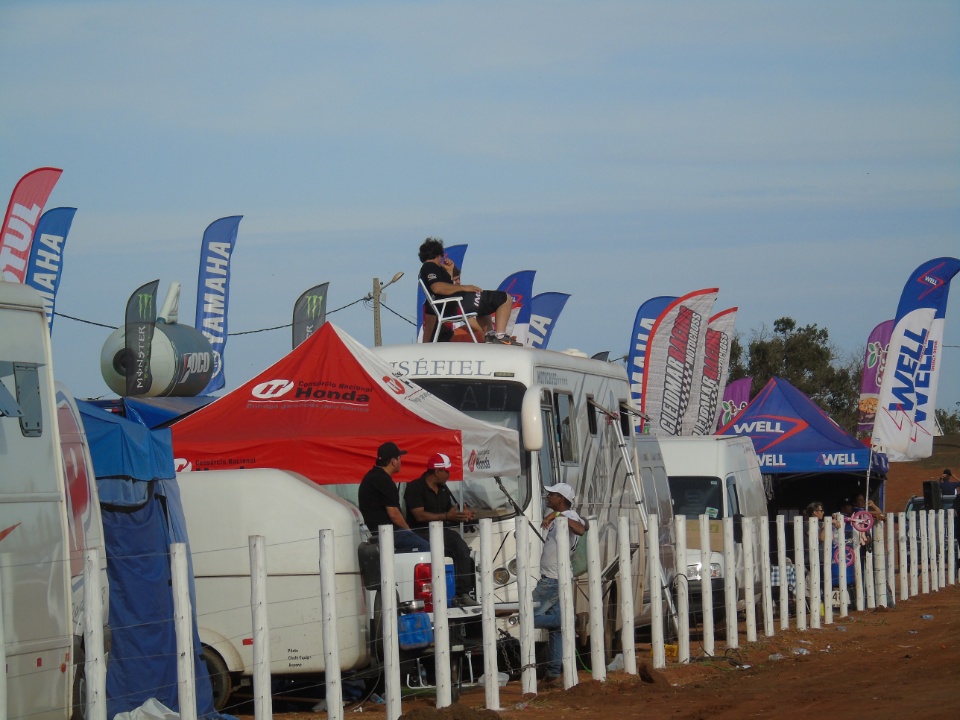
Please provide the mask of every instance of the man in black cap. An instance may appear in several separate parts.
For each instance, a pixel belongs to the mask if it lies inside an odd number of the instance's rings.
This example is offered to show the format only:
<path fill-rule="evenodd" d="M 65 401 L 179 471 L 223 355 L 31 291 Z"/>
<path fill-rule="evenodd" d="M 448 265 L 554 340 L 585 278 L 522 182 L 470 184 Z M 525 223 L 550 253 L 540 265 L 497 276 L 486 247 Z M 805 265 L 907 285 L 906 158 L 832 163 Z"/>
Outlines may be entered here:
<path fill-rule="evenodd" d="M 358 493 L 358 504 L 365 523 L 375 538 L 381 525 L 393 525 L 394 549 L 398 551 L 429 551 L 430 547 L 429 542 L 411 531 L 400 509 L 399 490 L 391 477 L 400 470 L 402 455 L 407 454 L 392 442 L 386 442 L 379 446 L 375 466 L 368 471 L 361 481 Z"/>
<path fill-rule="evenodd" d="M 941 484 L 941 491 L 944 495 L 957 493 L 958 487 L 960 487 L 960 482 L 955 481 L 950 468 L 945 468 L 942 475 L 940 476 L 939 480 Z"/>

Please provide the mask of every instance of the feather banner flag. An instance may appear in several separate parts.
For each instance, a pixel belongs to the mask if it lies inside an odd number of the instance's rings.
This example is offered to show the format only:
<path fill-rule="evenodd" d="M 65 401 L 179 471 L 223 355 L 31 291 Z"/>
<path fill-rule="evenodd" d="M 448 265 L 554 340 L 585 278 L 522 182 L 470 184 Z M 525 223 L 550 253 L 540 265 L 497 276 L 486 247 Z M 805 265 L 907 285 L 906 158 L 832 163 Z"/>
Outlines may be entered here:
<path fill-rule="evenodd" d="M 683 418 L 692 399 L 699 396 L 700 379 L 696 372 L 698 357 L 703 354 L 707 326 L 719 288 L 710 288 L 693 292 L 683 296 L 667 307 L 657 320 L 651 332 L 643 383 L 644 413 L 650 417 L 649 423 L 644 422 L 644 430 L 648 425 L 650 434 L 662 436 L 681 435 Z"/>
<path fill-rule="evenodd" d="M 942 350 L 944 321 L 951 279 L 960 269 L 960 259 L 941 257 L 924 263 L 915 270 L 905 285 L 898 307 L 888 351 L 887 364 L 880 389 L 877 413 L 872 438 L 872 447 L 887 454 L 888 461 L 905 461 L 929 457 L 932 453 L 932 439 L 935 427 L 934 413 Z"/>
<path fill-rule="evenodd" d="M 869 335 L 864 356 L 862 381 L 858 405 L 858 418 L 857 433 L 858 437 L 871 437 L 873 430 L 879 398 L 880 388 L 886 364 L 886 358 L 895 321 L 891 319 L 877 325 Z"/>
<path fill-rule="evenodd" d="M 725 386 L 717 427 L 718 429 L 732 422 L 749 404 L 753 377 L 744 377 L 729 383 Z"/>
<path fill-rule="evenodd" d="M 551 292 L 537 294 L 531 299 L 530 308 L 530 316 L 528 332 L 525 344 L 537 348 L 546 349 L 559 317 L 570 295 L 565 293 Z"/>
<path fill-rule="evenodd" d="M 698 366 L 701 379 L 699 392 L 685 414 L 683 424 L 683 434 L 704 435 L 713 434 L 728 375 L 730 354 L 736 317 L 738 308 L 733 307 L 713 315 L 709 320 L 706 332 L 703 360 Z"/>
<path fill-rule="evenodd" d="M 671 303 L 678 299 L 674 296 L 660 296 L 649 299 L 640 306 L 635 317 L 628 357 L 627 369 L 631 391 L 631 398 L 636 408 L 643 412 L 645 408 L 645 398 L 643 394 L 644 376 L 646 370 L 647 352 L 651 334 L 658 318 Z M 644 425 L 641 419 L 637 417 L 635 429 L 638 433 L 642 431 Z"/>
<path fill-rule="evenodd" d="M 292 324 L 292 344 L 294 349 L 324 324 L 326 319 L 327 294 L 329 283 L 327 282 L 315 286 L 301 294 L 294 306 Z"/>
<path fill-rule="evenodd" d="M 156 325 L 157 311 L 156 301 L 159 279 L 140 286 L 129 298 L 126 308 L 124 331 L 125 336 L 126 396 L 130 397 L 147 394 L 151 388 L 153 380 L 151 364 L 152 343 Z"/>
<path fill-rule="evenodd" d="M 423 342 L 423 323 L 424 307 L 426 300 L 423 289 L 418 281 L 417 286 L 417 342 Z M 468 245 L 466 244 L 445 247 L 445 255 L 452 260 L 456 268 L 462 269 Z"/>
<path fill-rule="evenodd" d="M 520 344 L 528 345 L 527 339 L 531 312 L 530 302 L 533 295 L 533 287 L 536 271 L 528 270 L 516 272 L 510 275 L 499 285 L 498 290 L 506 292 L 512 300 L 512 308 L 507 327 L 506 334 L 515 337 Z"/>
<path fill-rule="evenodd" d="M 211 379 L 202 394 L 209 394 L 225 386 L 224 354 L 228 336 L 227 316 L 229 297 L 230 263 L 238 233 L 238 229 L 242 216 L 230 216 L 216 220 L 208 226 L 203 235 L 198 279 L 195 327 L 209 340 L 213 351 L 214 369 Z"/>
<path fill-rule="evenodd" d="M 50 194 L 62 173 L 61 169 L 44 167 L 32 171 L 23 176 L 17 184 L 11 196 L 4 219 L 0 239 L 0 280 L 20 283 L 24 282 L 27 264 L 37 223 Z"/>
<path fill-rule="evenodd" d="M 63 252 L 67 237 L 77 208 L 55 208 L 44 213 L 38 221 L 25 275 L 25 283 L 37 289 L 43 298 L 44 308 L 47 320 L 48 331 L 52 334 L 56 297 L 62 274 Z"/>

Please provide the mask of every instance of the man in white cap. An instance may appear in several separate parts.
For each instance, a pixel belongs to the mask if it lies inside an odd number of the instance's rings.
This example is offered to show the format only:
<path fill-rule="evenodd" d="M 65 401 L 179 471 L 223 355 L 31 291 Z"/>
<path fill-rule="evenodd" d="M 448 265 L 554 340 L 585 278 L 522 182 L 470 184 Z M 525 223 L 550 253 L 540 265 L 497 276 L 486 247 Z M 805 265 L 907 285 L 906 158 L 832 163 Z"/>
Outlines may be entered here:
<path fill-rule="evenodd" d="M 429 540 L 429 522 L 441 521 L 447 526 L 476 520 L 476 514 L 467 508 L 460 509 L 447 486 L 452 464 L 450 457 L 443 453 L 436 453 L 428 460 L 425 474 L 408 484 L 404 494 L 408 524 L 413 531 Z M 453 560 L 456 583 L 454 604 L 460 607 L 474 607 L 480 604 L 469 594 L 476 589 L 475 564 L 468 547 L 460 534 L 452 526 L 443 528 L 444 554 Z"/>
<path fill-rule="evenodd" d="M 571 552 L 582 534 L 587 531 L 587 522 L 571 509 L 576 493 L 571 485 L 564 483 L 544 487 L 546 505 L 549 511 L 543 519 L 541 527 L 547 531 L 540 563 L 541 576 L 533 593 L 533 601 L 540 604 L 535 608 L 534 627 L 549 629 L 548 651 L 545 680 L 547 684 L 554 684 L 559 681 L 562 671 L 562 655 L 561 620 L 559 602 L 558 551 L 555 520 L 562 515 L 567 518 Z"/>

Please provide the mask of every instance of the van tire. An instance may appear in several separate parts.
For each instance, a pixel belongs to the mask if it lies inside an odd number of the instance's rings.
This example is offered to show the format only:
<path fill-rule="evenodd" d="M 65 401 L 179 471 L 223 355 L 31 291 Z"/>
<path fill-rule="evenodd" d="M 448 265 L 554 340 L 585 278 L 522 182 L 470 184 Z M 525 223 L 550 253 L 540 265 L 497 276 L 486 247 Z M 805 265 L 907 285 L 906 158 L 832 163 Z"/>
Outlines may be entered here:
<path fill-rule="evenodd" d="M 213 703 L 216 710 L 221 711 L 225 709 L 233 690 L 232 679 L 226 664 L 220 655 L 208 645 L 202 645 L 203 657 L 209 674 L 212 691 Z"/>

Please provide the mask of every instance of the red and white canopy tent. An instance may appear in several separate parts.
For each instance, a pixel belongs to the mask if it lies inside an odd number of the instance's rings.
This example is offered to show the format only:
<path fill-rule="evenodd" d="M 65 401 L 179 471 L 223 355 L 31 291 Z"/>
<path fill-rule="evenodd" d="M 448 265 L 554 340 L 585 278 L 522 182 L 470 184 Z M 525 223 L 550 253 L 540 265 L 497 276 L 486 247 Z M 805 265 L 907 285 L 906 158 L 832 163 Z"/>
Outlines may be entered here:
<path fill-rule="evenodd" d="M 452 457 L 451 480 L 520 475 L 519 437 L 516 431 L 476 420 L 456 410 L 410 381 L 394 376 L 391 367 L 337 327 L 328 322 L 286 356 L 242 386 L 171 426 L 177 469 L 194 471 L 251 468 L 275 468 L 297 472 L 321 485 L 357 482 L 374 464 L 378 446 L 389 440 L 408 452 L 395 481 L 409 481 L 421 475 L 430 456 L 438 451 Z"/>

